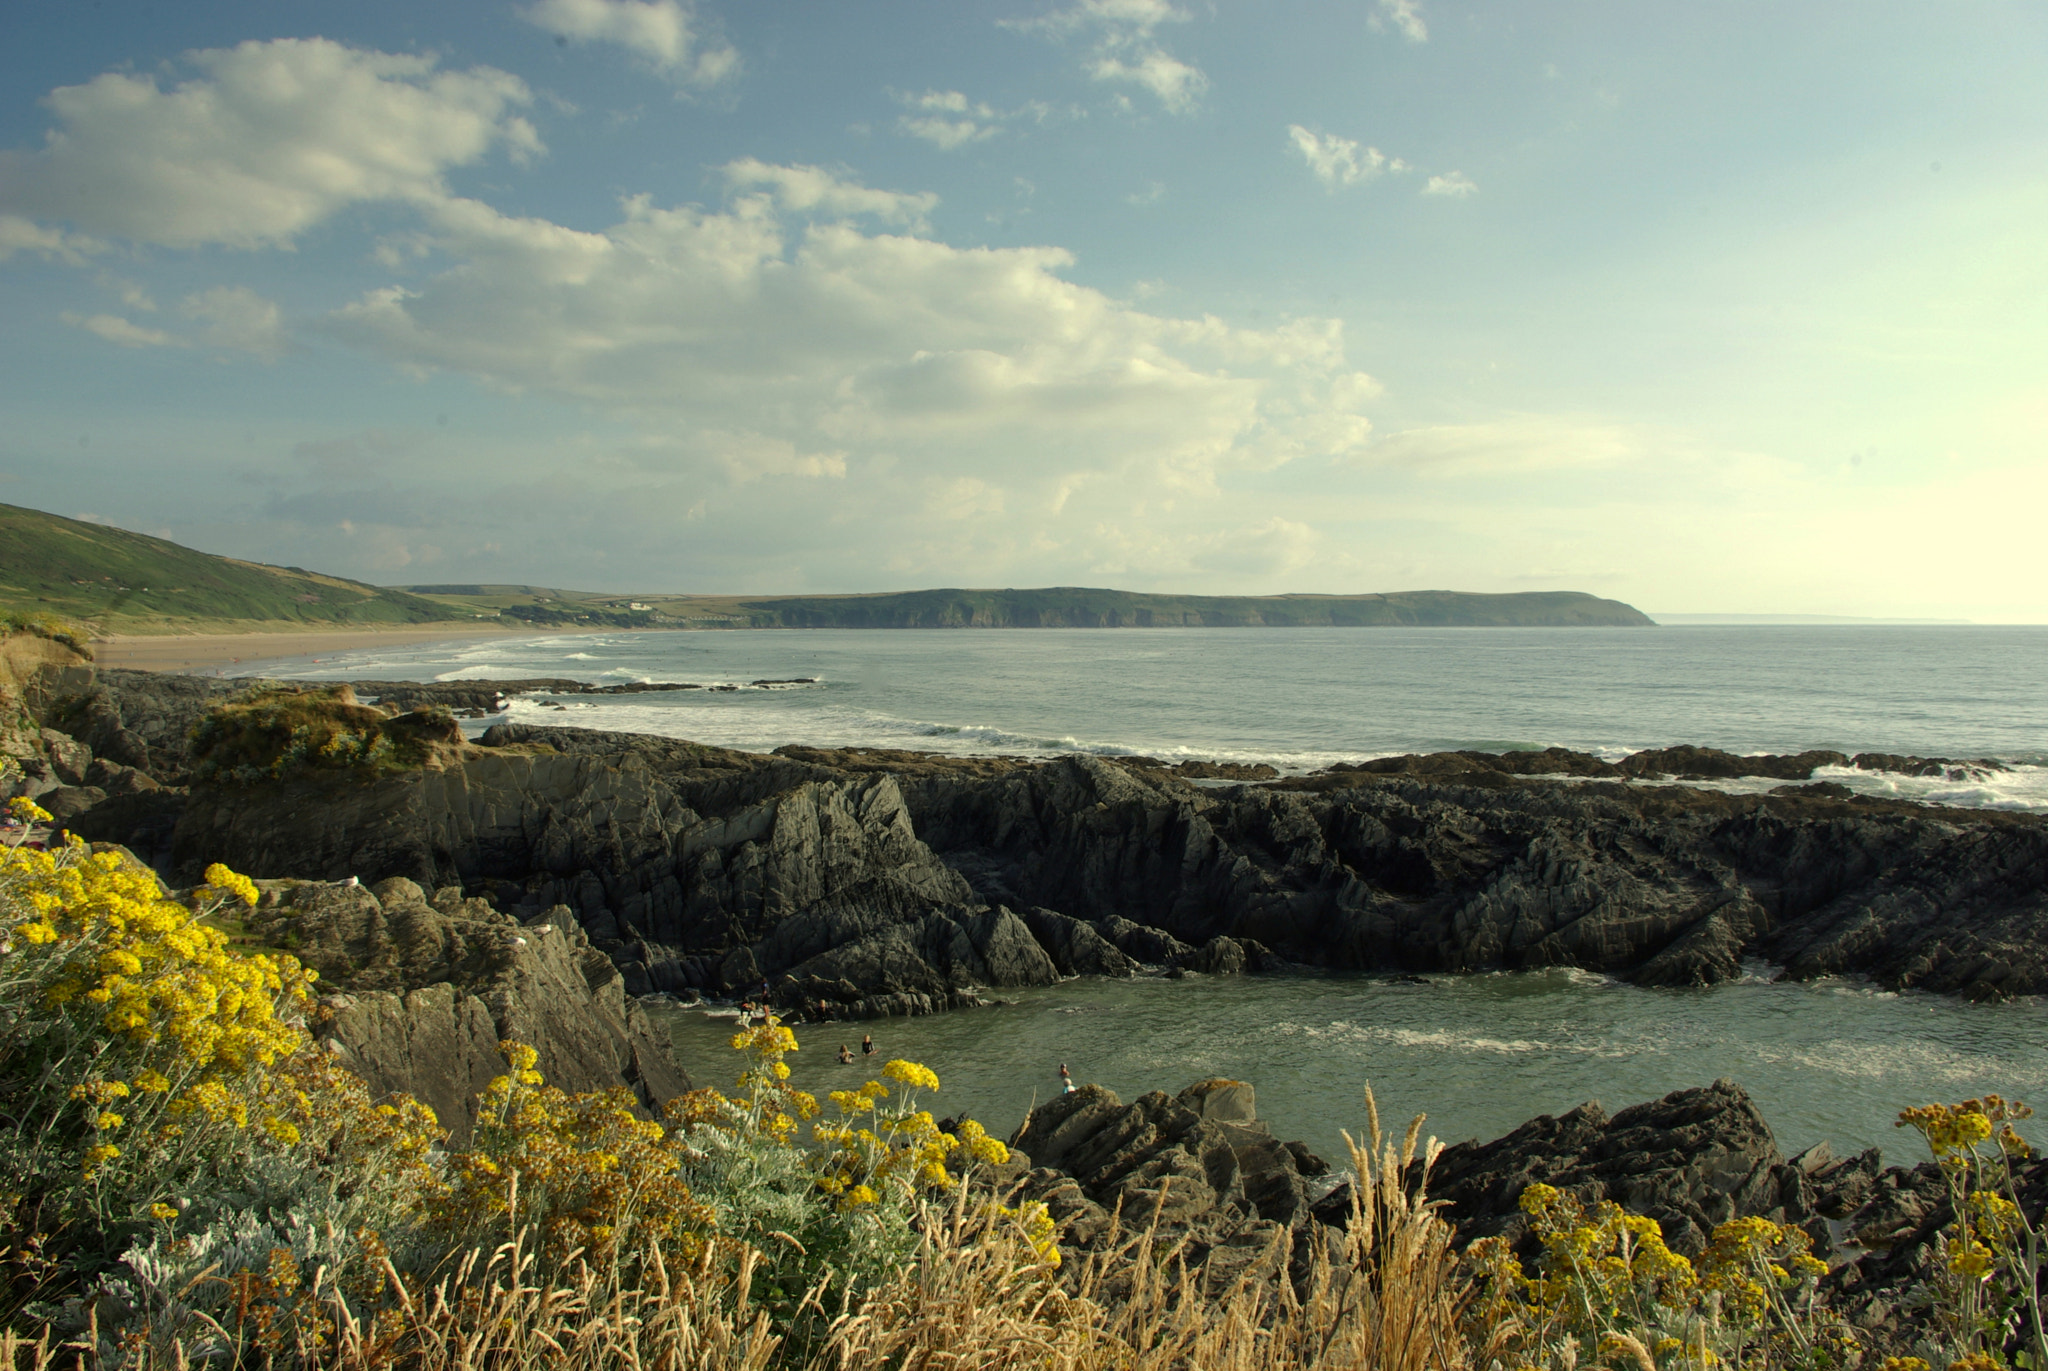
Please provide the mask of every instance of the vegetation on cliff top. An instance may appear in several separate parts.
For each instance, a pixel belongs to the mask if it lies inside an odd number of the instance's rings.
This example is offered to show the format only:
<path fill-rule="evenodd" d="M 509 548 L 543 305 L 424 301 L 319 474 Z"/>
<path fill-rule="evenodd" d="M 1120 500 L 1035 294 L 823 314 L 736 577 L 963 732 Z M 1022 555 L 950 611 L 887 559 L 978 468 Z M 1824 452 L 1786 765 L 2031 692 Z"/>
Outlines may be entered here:
<path fill-rule="evenodd" d="M 9 1368 L 222 1366 L 807 1368 L 942 1366 L 1247 1371 L 1257 1368 L 1819 1368 L 1974 1371 L 2048 1365 L 2039 1309 L 2040 1231 L 2014 1201 L 2022 1106 L 1993 1097 L 1906 1111 L 1950 1186 L 1953 1221 L 1935 1239 L 1922 1346 L 1879 1363 L 1812 1297 L 1820 1270 L 1799 1230 L 1754 1217 L 1723 1223 L 1697 1263 L 1667 1250 L 1655 1222 L 1531 1183 L 1521 1197 L 1544 1252 L 1531 1274 L 1496 1240 L 1459 1253 L 1425 1186 L 1437 1145 L 1381 1138 L 1377 1118 L 1352 1154 L 1350 1222 L 1294 1261 L 1287 1232 L 1276 1230 L 1268 1270 L 1219 1290 L 1140 1232 L 1105 1256 L 1064 1264 L 1045 1208 L 1005 1209 L 975 1170 L 1009 1162 L 1005 1146 L 969 1123 L 944 1132 L 917 1098 L 940 1084 L 925 1066 L 895 1060 L 878 1079 L 821 1101 L 787 1084 L 795 1034 L 772 1019 L 733 1036 L 742 1064 L 735 1094 L 699 1089 L 650 1120 L 625 1089 L 573 1097 L 545 1085 L 533 1048 L 509 1042 L 469 1149 L 445 1152 L 433 1113 L 405 1097 L 376 1101 L 308 1032 L 314 977 L 288 956 L 238 955 L 202 917 L 257 896 L 251 881 L 216 865 L 187 906 L 117 853 L 0 845 L 0 1110 L 18 1126 L 0 1133 L 0 1263 L 6 1274 L 0 1353 Z"/>
<path fill-rule="evenodd" d="M 1401 627 L 1646 627 L 1654 622 L 1627 604 L 1574 591 L 1485 594 L 1435 590 L 1348 595 L 1198 596 L 1073 587 L 1030 589 L 938 589 L 851 595 L 769 596 L 647 594 L 633 597 L 510 585 L 420 585 L 407 589 L 455 605 L 536 623 L 721 628 L 916 628 Z"/>
<path fill-rule="evenodd" d="M 247 784 L 311 773 L 370 775 L 429 767 L 460 756 L 464 745 L 458 722 L 446 708 L 424 707 L 395 716 L 377 707 L 360 704 L 348 684 L 308 687 L 266 683 L 206 711 L 192 734 L 192 775 L 201 782 Z"/>
<path fill-rule="evenodd" d="M 308 627 L 416 624 L 474 619 L 474 615 L 419 596 L 295 568 L 280 568 L 202 553 L 163 539 L 11 505 L 0 505 L 0 609 L 26 615 L 53 615 L 88 623 L 103 632 L 155 633 L 257 624 L 288 624 Z"/>

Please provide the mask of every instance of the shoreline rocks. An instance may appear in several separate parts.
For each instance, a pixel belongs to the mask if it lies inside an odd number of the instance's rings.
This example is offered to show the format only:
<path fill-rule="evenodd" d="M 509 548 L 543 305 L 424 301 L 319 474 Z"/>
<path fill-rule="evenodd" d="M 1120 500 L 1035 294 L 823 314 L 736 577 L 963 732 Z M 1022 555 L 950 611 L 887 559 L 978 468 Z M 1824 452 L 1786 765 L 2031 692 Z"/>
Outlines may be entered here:
<path fill-rule="evenodd" d="M 106 671 L 82 694 L 55 701 L 19 784 L 40 788 L 84 837 L 125 843 L 162 869 L 193 871 L 214 859 L 264 877 L 406 879 L 535 910 L 565 904 L 632 993 L 769 993 L 837 1017 L 936 1011 L 980 1002 L 980 992 L 1078 974 L 1246 974 L 1293 965 L 1407 974 L 1571 965 L 1652 985 L 1714 985 L 1759 956 L 1801 979 L 1846 973 L 1980 999 L 2048 992 L 2048 818 L 1843 796 L 1833 783 L 1802 781 L 1822 765 L 1954 769 L 1997 764 L 1826 752 L 1749 759 L 1691 746 L 1639 753 L 1617 765 L 1568 751 L 1388 758 L 1306 776 L 1232 780 L 1219 769 L 1075 756 L 1039 761 L 790 746 L 766 757 L 648 736 L 500 724 L 420 769 L 362 780 L 349 773 L 246 785 L 190 785 L 186 733 L 229 683 Z M 1647 776 L 1742 776 L 1787 781 L 1766 795 L 1644 783 Z"/>

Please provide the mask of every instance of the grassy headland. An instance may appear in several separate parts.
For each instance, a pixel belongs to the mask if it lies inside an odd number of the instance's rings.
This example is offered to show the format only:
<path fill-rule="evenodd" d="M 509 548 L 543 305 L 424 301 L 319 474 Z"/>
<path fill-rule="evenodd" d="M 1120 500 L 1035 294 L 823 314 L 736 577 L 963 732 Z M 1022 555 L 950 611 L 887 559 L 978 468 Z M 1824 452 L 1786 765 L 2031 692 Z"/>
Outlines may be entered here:
<path fill-rule="evenodd" d="M 1651 626 L 1653 621 L 1627 604 L 1578 592 L 1483 594 L 1435 590 L 1346 595 L 1196 596 L 1071 587 L 1028 589 L 940 589 L 864 594 L 791 596 L 613 595 L 513 585 L 418 585 L 406 589 L 448 605 L 542 625 L 675 626 L 697 628 L 1049 628 L 1470 626 L 1474 627 Z"/>
<path fill-rule="evenodd" d="M 474 621 L 475 613 L 407 593 L 296 568 L 283 568 L 206 554 L 163 539 L 15 506 L 0 505 L 0 609 L 57 616 L 107 634 L 155 634 L 287 625 L 311 628 Z"/>

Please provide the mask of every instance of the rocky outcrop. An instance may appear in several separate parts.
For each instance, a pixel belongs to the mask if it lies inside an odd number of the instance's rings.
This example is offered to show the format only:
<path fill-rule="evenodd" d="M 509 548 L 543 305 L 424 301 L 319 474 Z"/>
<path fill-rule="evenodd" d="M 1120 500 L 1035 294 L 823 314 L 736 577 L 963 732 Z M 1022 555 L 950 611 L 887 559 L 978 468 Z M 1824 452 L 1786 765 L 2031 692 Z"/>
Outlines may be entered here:
<path fill-rule="evenodd" d="M 450 887 L 429 898 L 415 882 L 395 876 L 370 889 L 359 884 L 277 883 L 248 918 L 248 937 L 292 952 L 319 972 L 324 995 L 316 1034 L 379 1094 L 404 1090 L 432 1107 L 459 1147 L 474 1125 L 477 1093 L 507 1068 L 497 1044 L 510 1038 L 537 1048 L 539 1069 L 550 1084 L 574 1092 L 629 1086 L 649 1110 L 691 1088 L 687 1074 L 674 1062 L 667 1038 L 627 997 L 622 977 L 606 956 L 593 948 L 566 907 L 520 917 Z"/>
<path fill-rule="evenodd" d="M 1792 777 L 1857 760 L 1831 752 L 1745 759 L 1701 748 L 1669 748 L 1614 764 L 1566 751 L 1397 758 L 1247 785 L 1188 779 L 1149 760 L 1074 756 L 1046 762 L 790 747 L 765 758 L 652 737 L 497 725 L 463 755 L 408 775 L 198 789 L 188 799 L 106 791 L 74 826 L 149 854 L 175 809 L 177 863 L 222 859 L 262 875 L 415 879 L 428 889 L 456 883 L 526 906 L 568 905 L 636 993 L 773 987 L 829 1012 L 863 1014 L 973 1003 L 977 986 L 1038 984 L 1047 974 L 1236 973 L 1289 963 L 1410 973 L 1573 965 L 1657 985 L 1714 984 L 1761 956 L 1802 977 L 1849 973 L 1982 999 L 2048 991 L 2048 824 L 2041 817 L 1846 796 L 1830 782 L 1798 782 L 1761 796 L 1644 782 L 1651 775 Z M 104 699 L 158 767 L 178 765 L 168 722 L 200 699 L 106 674 Z M 1038 955 L 989 937 L 1022 926 Z"/>
<path fill-rule="evenodd" d="M 1115 1093 L 1095 1084 L 1081 1087 L 1034 1109 L 1010 1140 L 1033 1167 L 1017 1187 L 1022 1197 L 1043 1202 L 1061 1227 L 1061 1245 L 1072 1252 L 1098 1251 L 1129 1234 L 1155 1228 L 1160 1252 L 1184 1257 L 1212 1289 L 1223 1289 L 1243 1275 L 1277 1277 L 1293 1259 L 1313 1202 L 1329 1191 L 1329 1167 L 1300 1143 L 1281 1142 L 1257 1116 L 1255 1090 L 1249 1083 L 1218 1079 L 1195 1083 L 1175 1096 L 1153 1091 L 1126 1106 Z"/>
<path fill-rule="evenodd" d="M 103 759 L 143 771 L 162 784 L 183 784 L 190 766 L 190 734 L 208 709 L 247 689 L 250 682 L 110 668 L 52 702 L 53 721 Z"/>
<path fill-rule="evenodd" d="M 1928 1329 L 1924 1293 L 1939 1264 L 1937 1237 L 1953 1220 L 1945 1183 L 1933 1164 L 1883 1169 L 1876 1149 L 1838 1159 L 1825 1142 L 1784 1159 L 1766 1122 L 1741 1087 L 1724 1080 L 1608 1114 L 1596 1103 L 1536 1119 L 1493 1141 L 1448 1146 L 1427 1169 L 1419 1158 L 1402 1178 L 1411 1191 L 1439 1203 L 1460 1248 L 1484 1237 L 1502 1237 L 1533 1270 L 1543 1254 L 1519 1203 L 1527 1187 L 1540 1181 L 1570 1194 L 1589 1210 L 1605 1200 L 1656 1219 L 1671 1249 L 1696 1259 L 1718 1223 L 1756 1216 L 1802 1228 L 1830 1271 L 1819 1283 L 1819 1298 L 1857 1328 L 1871 1360 L 1908 1351 Z M 1300 1279 L 1313 1252 L 1353 1220 L 1352 1178 L 1339 1179 L 1301 1144 L 1280 1141 L 1257 1119 L 1255 1093 L 1247 1083 L 1211 1079 L 1171 1096 L 1155 1091 L 1128 1105 L 1100 1086 L 1084 1086 L 1032 1111 L 1011 1139 L 1014 1170 L 996 1178 L 1023 1197 L 1043 1201 L 1061 1227 L 1061 1245 L 1070 1256 L 1095 1253 L 1150 1227 L 1160 1256 L 1185 1260 L 1211 1291 L 1239 1280 Z M 2017 1191 L 2029 1219 L 2039 1224 L 2048 1208 L 2048 1161 L 2024 1163 Z"/>
<path fill-rule="evenodd" d="M 1609 1117 L 1598 1103 L 1586 1103 L 1560 1116 L 1542 1116 L 1489 1143 L 1468 1142 L 1445 1148 L 1429 1172 L 1428 1193 L 1447 1202 L 1444 1214 L 1457 1225 L 1462 1243 L 1484 1236 L 1503 1236 L 1531 1260 L 1539 1250 L 1518 1202 L 1528 1185 L 1541 1182 L 1571 1193 L 1589 1208 L 1606 1199 L 1658 1220 L 1668 1246 L 1685 1255 L 1698 1256 L 1715 1226 L 1735 1217 L 1759 1216 L 1806 1227 L 1823 1254 L 1833 1245 L 1826 1219 L 1842 1219 L 1866 1199 L 1881 1166 L 1876 1149 L 1838 1161 L 1824 1144 L 1788 1161 L 1780 1153 L 1771 1130 L 1749 1097 L 1734 1083 L 1723 1079 L 1703 1088 L 1680 1091 Z"/>

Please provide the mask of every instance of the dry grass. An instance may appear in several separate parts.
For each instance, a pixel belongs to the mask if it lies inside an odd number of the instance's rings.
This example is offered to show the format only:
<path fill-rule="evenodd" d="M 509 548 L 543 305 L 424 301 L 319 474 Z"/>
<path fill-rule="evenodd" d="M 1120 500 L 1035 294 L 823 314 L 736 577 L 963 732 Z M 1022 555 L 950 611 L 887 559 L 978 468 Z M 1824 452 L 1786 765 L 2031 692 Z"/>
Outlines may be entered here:
<path fill-rule="evenodd" d="M 1419 1371 L 1473 1364 L 1462 1323 L 1471 1290 L 1451 1249 L 1451 1230 L 1420 1192 L 1403 1185 L 1404 1170 L 1416 1158 L 1420 1119 L 1398 1144 L 1381 1134 L 1370 1096 L 1371 1122 L 1363 1144 L 1346 1137 L 1356 1177 L 1352 1222 L 1345 1234 L 1311 1246 L 1298 1282 L 1245 1277 L 1222 1291 L 1206 1289 L 1200 1273 L 1161 1253 L 1157 1232 L 1136 1233 L 1062 1279 L 1032 1260 L 1028 1245 L 1016 1233 L 974 1231 L 975 1219 L 959 1209 L 928 1233 L 920 1261 L 837 1320 L 811 1371 L 865 1371 L 869 1368 L 1070 1371 L 1342 1371 L 1349 1368 Z M 1286 1270 L 1290 1255 L 1285 1234 L 1251 1271 Z"/>
<path fill-rule="evenodd" d="M 623 1290 L 579 1264 L 570 1279 L 540 1280 L 524 1240 L 478 1254 L 430 1289 L 403 1281 L 387 1261 L 348 1292 L 323 1279 L 177 1337 L 138 1336 L 94 1359 L 92 1336 L 67 1345 L 3 1335 L 0 1354 L 14 1371 L 184 1371 L 195 1364 L 190 1347 L 214 1340 L 216 1366 L 316 1367 L 350 1371 L 768 1371 L 1024 1371 L 1434 1371 L 1475 1365 L 1463 1323 L 1471 1288 L 1450 1248 L 1451 1230 L 1403 1172 L 1417 1155 L 1417 1126 L 1398 1142 L 1381 1135 L 1375 1110 L 1364 1143 L 1347 1139 L 1356 1176 L 1352 1221 L 1345 1233 L 1319 1229 L 1290 1280 L 1249 1274 L 1219 1292 L 1164 1247 L 1158 1232 L 1135 1233 L 1062 1271 L 1042 1261 L 1015 1222 L 958 1192 L 950 1209 L 931 1213 L 918 1259 L 856 1301 L 831 1309 L 816 1290 L 805 1302 L 802 1343 L 788 1342 L 750 1295 L 756 1253 L 714 1246 L 680 1270 L 653 1256 L 638 1289 Z M 1291 1254 L 1285 1233 L 1247 1272 L 1287 1272 Z"/>

